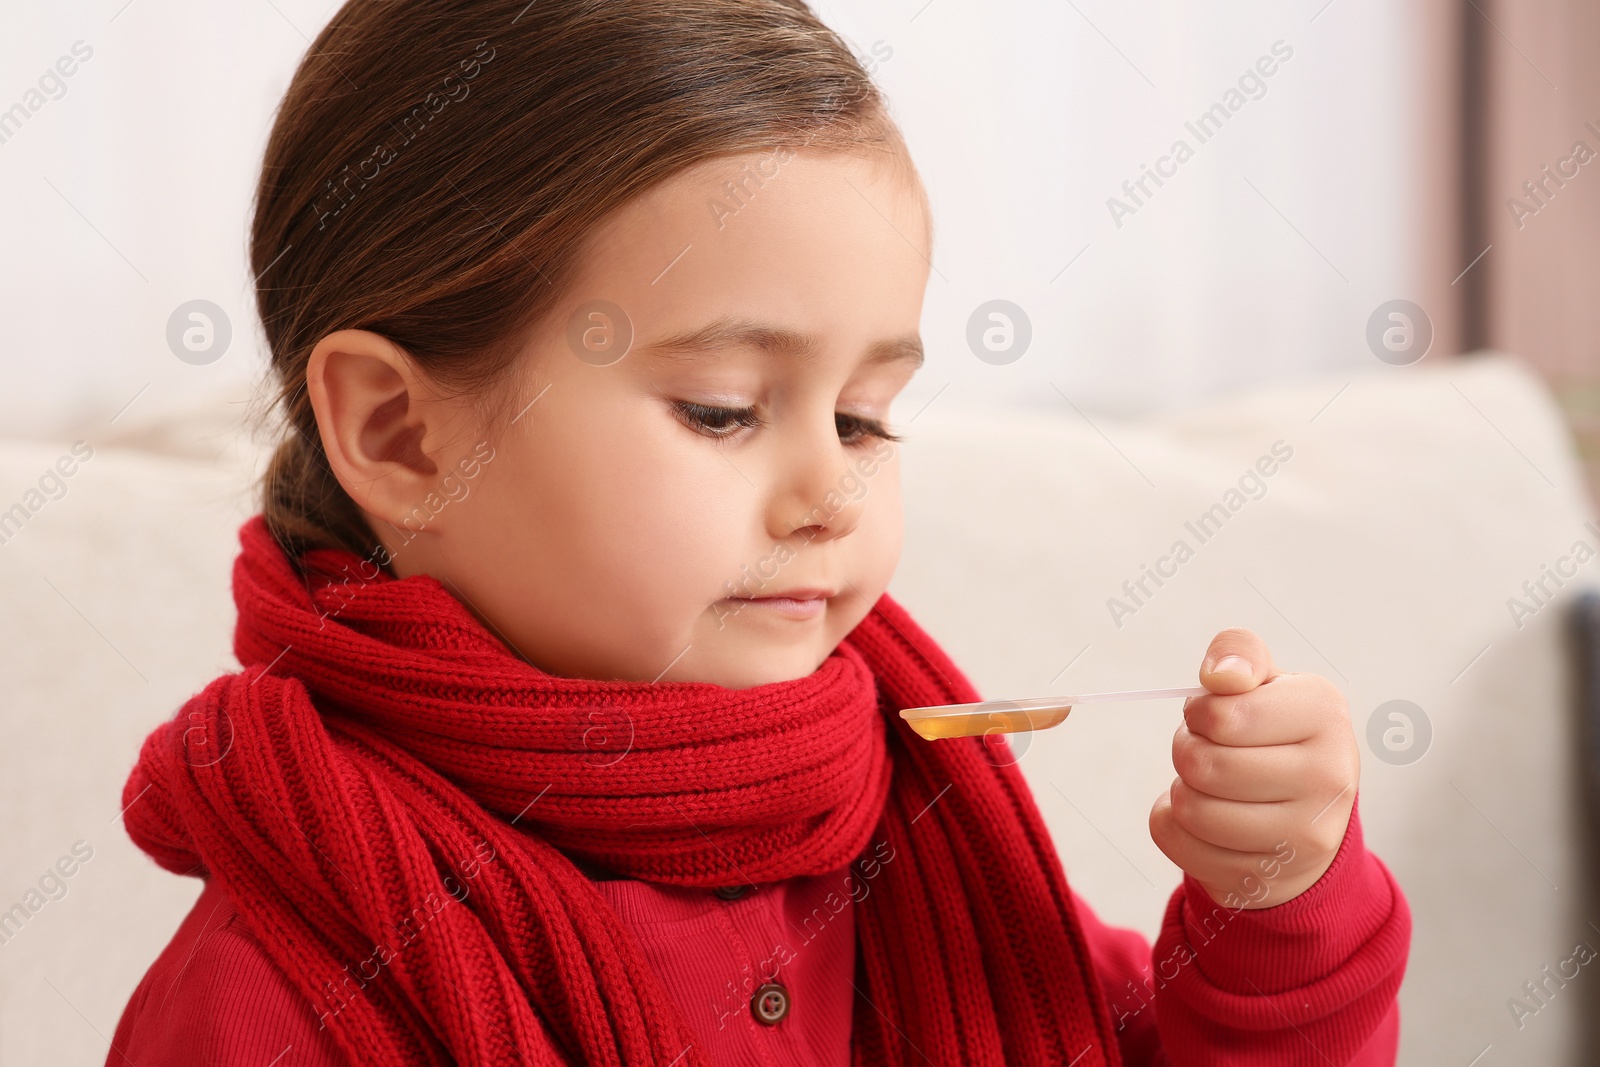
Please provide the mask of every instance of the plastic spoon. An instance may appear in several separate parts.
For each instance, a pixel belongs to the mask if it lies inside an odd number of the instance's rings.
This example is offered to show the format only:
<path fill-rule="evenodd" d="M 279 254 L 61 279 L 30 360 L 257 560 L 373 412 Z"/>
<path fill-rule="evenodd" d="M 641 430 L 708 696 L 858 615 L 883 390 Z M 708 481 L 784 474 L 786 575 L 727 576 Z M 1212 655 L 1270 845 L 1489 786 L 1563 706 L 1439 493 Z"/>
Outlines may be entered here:
<path fill-rule="evenodd" d="M 1210 692 L 1203 687 L 1195 686 L 1032 698 L 1020 700 L 996 700 L 971 703 L 902 709 L 899 714 L 921 736 L 929 740 L 987 734 L 991 732 L 1007 733 L 1046 729 L 1064 721 L 1076 704 L 1199 696 Z"/>

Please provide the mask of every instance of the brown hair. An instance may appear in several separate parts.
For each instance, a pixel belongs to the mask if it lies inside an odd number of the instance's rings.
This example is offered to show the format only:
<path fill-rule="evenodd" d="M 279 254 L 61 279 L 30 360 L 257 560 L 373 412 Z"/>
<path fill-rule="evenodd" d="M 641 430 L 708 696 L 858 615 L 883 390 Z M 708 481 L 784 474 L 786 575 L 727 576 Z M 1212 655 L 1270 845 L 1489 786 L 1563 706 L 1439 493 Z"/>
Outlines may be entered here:
<path fill-rule="evenodd" d="M 331 473 L 305 386 L 307 359 L 320 338 L 345 327 L 371 330 L 393 341 L 441 386 L 480 398 L 490 419 L 511 400 L 483 396 L 511 367 L 528 334 L 552 308 L 575 273 L 585 233 L 629 199 L 691 165 L 719 156 L 783 148 L 886 149 L 904 176 L 916 174 L 886 104 L 847 44 L 795 0 L 348 0 L 311 46 L 282 101 L 267 144 L 255 202 L 249 255 L 285 429 L 261 481 L 262 510 L 274 535 L 293 560 L 308 547 L 341 547 L 367 556 L 378 545 L 362 514 Z"/>

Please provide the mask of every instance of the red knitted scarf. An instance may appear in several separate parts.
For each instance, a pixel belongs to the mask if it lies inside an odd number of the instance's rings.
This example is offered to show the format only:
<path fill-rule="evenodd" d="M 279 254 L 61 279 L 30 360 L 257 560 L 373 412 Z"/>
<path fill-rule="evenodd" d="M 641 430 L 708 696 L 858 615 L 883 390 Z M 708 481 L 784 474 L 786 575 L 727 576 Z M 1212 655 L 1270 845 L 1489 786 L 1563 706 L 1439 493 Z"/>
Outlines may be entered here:
<path fill-rule="evenodd" d="M 923 741 L 893 713 L 903 707 L 978 700 L 972 685 L 888 594 L 811 676 L 736 690 L 705 682 L 617 682 L 552 677 L 515 656 L 433 577 L 364 579 L 359 557 L 326 548 L 305 553 L 299 574 L 256 515 L 244 525 L 232 582 L 239 615 L 233 647 L 245 670 L 216 679 L 148 737 L 122 795 L 131 838 L 168 871 L 218 877 L 263 949 L 308 998 L 353 1062 L 387 1064 L 554 1064 L 705 1065 L 709 1061 L 640 947 L 568 853 L 628 877 L 706 888 L 855 868 L 874 885 L 858 907 L 853 1054 L 855 1064 L 1116 1065 L 1115 1043 L 1058 858 L 1020 771 L 973 739 Z"/>

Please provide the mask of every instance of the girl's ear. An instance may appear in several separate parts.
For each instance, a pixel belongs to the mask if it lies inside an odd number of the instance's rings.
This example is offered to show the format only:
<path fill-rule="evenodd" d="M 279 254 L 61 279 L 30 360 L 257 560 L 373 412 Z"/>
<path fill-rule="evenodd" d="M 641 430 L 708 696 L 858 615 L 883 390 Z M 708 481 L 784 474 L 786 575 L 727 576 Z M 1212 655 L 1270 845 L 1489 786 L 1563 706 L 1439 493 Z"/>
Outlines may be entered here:
<path fill-rule="evenodd" d="M 441 457 L 435 454 L 446 439 L 445 428 L 455 412 L 403 350 L 385 337 L 369 331 L 346 329 L 326 335 L 312 350 L 306 370 L 306 386 L 331 470 L 350 498 L 368 513 L 397 526 L 438 484 Z"/>

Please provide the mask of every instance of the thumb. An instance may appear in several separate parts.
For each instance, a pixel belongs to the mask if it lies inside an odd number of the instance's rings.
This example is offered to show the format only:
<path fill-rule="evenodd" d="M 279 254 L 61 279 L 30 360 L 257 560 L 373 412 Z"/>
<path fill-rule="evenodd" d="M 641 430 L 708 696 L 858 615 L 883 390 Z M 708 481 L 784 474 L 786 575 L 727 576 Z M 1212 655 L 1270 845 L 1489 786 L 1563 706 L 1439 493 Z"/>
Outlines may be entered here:
<path fill-rule="evenodd" d="M 1250 691 L 1278 673 L 1264 641 L 1250 630 L 1241 628 L 1230 628 L 1219 632 L 1211 641 L 1199 672 L 1199 682 L 1215 694 L 1238 694 Z"/>

